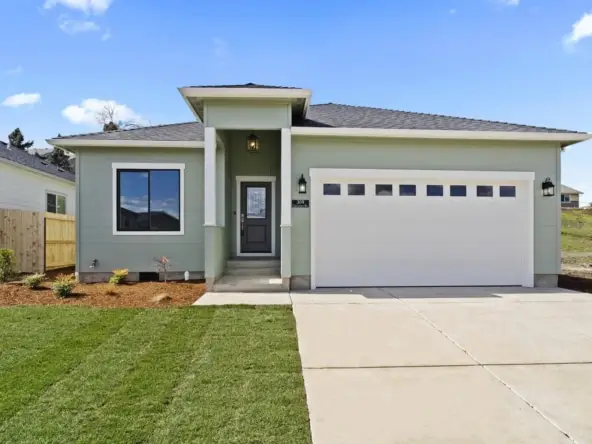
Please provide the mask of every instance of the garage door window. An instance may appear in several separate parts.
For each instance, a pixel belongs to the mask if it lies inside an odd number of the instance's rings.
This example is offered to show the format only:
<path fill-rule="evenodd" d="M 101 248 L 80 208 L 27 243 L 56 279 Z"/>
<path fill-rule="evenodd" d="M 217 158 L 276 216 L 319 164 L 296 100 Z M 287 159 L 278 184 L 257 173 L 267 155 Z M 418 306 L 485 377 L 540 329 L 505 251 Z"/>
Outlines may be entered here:
<path fill-rule="evenodd" d="M 341 193 L 341 188 L 340 184 L 324 184 L 323 187 L 323 195 L 340 195 Z"/>
<path fill-rule="evenodd" d="M 416 185 L 400 185 L 399 188 L 399 195 L 402 196 L 416 196 Z"/>
<path fill-rule="evenodd" d="M 348 195 L 353 196 L 364 196 L 365 194 L 365 185 L 363 184 L 348 184 Z"/>
<path fill-rule="evenodd" d="M 490 186 L 481 185 L 477 186 L 477 197 L 493 197 L 493 186 Z"/>
<path fill-rule="evenodd" d="M 466 197 L 467 193 L 466 186 L 464 185 L 451 185 L 450 188 L 450 196 L 453 197 Z"/>
<path fill-rule="evenodd" d="M 393 194 L 393 189 L 392 185 L 386 184 L 377 184 L 375 187 L 375 192 L 376 196 L 392 196 Z"/>
<path fill-rule="evenodd" d="M 443 196 L 443 185 L 427 185 L 427 196 L 435 196 L 433 197 Z"/>
<path fill-rule="evenodd" d="M 514 186 L 500 186 L 500 197 L 505 197 L 512 198 L 516 197 L 516 187 Z"/>

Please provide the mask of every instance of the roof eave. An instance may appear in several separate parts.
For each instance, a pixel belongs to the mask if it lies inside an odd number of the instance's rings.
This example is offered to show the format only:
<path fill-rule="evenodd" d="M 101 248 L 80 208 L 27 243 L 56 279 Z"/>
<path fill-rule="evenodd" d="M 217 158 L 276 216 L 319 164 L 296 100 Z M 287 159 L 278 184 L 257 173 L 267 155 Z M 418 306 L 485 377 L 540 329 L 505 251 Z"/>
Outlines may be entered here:
<path fill-rule="evenodd" d="M 70 151 L 75 152 L 80 148 L 89 147 L 103 147 L 107 148 L 111 147 L 128 148 L 178 148 L 195 149 L 204 148 L 204 141 L 169 141 L 147 140 L 116 140 L 73 138 L 68 139 L 47 139 L 46 142 L 52 146 Z"/>
<path fill-rule="evenodd" d="M 399 138 L 416 139 L 488 140 L 527 141 L 547 141 L 560 143 L 562 147 L 592 139 L 592 133 L 564 133 L 497 131 L 474 131 L 438 130 L 392 129 L 360 128 L 293 127 L 292 134 L 296 136 L 341 137 Z"/>

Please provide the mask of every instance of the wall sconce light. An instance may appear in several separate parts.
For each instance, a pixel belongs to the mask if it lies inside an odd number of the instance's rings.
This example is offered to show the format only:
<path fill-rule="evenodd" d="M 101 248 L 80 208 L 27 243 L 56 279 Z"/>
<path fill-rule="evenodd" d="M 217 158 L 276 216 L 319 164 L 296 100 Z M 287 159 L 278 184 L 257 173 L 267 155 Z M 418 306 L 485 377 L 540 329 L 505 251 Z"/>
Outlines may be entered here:
<path fill-rule="evenodd" d="M 305 194 L 307 191 L 307 183 L 305 178 L 304 177 L 302 173 L 301 176 L 299 180 L 298 181 L 298 192 L 301 194 Z"/>
<path fill-rule="evenodd" d="M 258 137 L 253 133 L 247 137 L 247 148 L 248 152 L 255 153 L 259 152 L 259 137 Z"/>
<path fill-rule="evenodd" d="M 543 196 L 547 197 L 554 196 L 555 194 L 555 186 L 551 180 L 550 178 L 546 178 L 543 182 L 542 184 Z"/>

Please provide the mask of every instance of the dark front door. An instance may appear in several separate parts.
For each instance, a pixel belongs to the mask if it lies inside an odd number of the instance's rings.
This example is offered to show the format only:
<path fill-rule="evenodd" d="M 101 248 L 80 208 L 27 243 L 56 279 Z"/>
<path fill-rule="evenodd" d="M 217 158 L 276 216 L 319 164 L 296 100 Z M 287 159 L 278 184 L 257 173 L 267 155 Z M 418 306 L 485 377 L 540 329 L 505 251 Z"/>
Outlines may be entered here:
<path fill-rule="evenodd" d="M 272 229 L 271 214 L 272 210 L 271 189 L 271 184 L 268 182 L 241 182 L 240 223 L 240 231 L 241 253 L 271 253 L 272 239 Z"/>

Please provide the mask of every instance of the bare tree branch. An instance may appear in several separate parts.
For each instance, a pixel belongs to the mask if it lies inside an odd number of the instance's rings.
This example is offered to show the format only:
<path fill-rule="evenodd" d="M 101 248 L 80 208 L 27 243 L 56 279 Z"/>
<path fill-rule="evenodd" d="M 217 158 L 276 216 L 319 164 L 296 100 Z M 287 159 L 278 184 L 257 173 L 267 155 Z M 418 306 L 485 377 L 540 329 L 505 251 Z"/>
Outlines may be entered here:
<path fill-rule="evenodd" d="M 106 132 L 121 130 L 135 129 L 143 127 L 143 125 L 137 122 L 133 121 L 126 121 L 116 120 L 116 109 L 114 104 L 108 102 L 101 111 L 97 113 L 95 117 L 98 123 L 103 126 L 103 131 Z"/>

